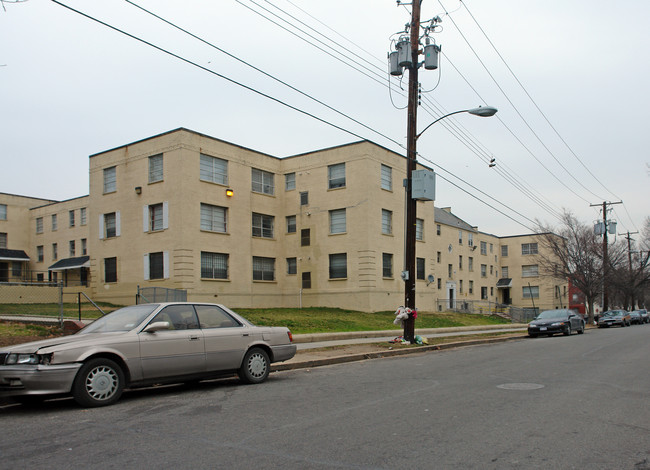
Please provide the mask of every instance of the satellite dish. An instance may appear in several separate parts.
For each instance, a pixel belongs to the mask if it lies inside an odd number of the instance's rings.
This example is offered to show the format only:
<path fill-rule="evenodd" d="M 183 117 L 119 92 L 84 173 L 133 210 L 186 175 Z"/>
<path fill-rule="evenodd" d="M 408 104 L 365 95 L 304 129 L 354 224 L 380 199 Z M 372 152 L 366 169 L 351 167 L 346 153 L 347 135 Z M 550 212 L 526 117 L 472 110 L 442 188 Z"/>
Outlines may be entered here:
<path fill-rule="evenodd" d="M 435 281 L 433 280 L 435 280 L 433 275 L 431 274 L 429 274 L 427 278 L 427 286 L 432 283 Z"/>

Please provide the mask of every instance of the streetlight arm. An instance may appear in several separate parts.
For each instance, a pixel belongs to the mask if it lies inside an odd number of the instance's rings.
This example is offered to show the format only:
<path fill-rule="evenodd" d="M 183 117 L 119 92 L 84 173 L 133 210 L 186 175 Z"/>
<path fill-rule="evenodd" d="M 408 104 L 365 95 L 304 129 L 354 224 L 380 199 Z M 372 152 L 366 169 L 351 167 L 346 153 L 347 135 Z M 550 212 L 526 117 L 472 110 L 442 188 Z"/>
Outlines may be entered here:
<path fill-rule="evenodd" d="M 432 122 L 423 129 L 420 133 L 416 135 L 416 140 L 430 127 L 434 124 L 443 119 L 453 115 L 466 112 L 477 116 L 484 117 L 489 117 L 495 115 L 498 109 L 490 106 L 486 106 L 484 107 L 480 106 L 477 108 L 456 111 L 442 116 Z"/>
<path fill-rule="evenodd" d="M 441 120 L 453 115 L 461 113 L 467 112 L 470 110 L 460 110 L 442 116 L 432 122 L 424 128 L 421 132 L 416 135 L 416 139 L 417 139 L 429 128 L 433 125 Z"/>

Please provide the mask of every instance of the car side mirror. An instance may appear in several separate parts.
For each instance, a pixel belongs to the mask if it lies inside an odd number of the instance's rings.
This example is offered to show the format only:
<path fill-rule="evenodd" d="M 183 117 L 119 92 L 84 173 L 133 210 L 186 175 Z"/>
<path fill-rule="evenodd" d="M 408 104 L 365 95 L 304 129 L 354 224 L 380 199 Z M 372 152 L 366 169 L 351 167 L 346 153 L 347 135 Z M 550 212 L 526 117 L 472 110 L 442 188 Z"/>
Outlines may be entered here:
<path fill-rule="evenodd" d="M 170 328 L 170 323 L 166 321 L 157 321 L 159 322 L 154 322 L 148 325 L 144 328 L 143 332 L 148 333 L 155 333 L 156 331 L 165 330 L 169 330 Z"/>

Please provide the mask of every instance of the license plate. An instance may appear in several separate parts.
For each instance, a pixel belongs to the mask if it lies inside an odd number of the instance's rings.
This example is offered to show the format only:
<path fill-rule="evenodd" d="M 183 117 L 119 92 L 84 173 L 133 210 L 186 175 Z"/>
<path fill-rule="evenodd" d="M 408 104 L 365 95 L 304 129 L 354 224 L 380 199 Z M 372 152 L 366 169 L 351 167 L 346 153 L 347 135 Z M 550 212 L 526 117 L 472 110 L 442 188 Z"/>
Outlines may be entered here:
<path fill-rule="evenodd" d="M 547 327 L 542 327 L 541 326 L 540 331 L 546 331 L 547 329 Z"/>

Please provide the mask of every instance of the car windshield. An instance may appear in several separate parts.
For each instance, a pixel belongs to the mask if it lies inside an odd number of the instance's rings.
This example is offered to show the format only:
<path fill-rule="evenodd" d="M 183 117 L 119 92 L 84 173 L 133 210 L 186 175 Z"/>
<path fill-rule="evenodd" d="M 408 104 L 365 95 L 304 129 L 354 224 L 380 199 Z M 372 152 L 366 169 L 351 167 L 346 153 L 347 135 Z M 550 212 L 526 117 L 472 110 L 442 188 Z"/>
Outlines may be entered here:
<path fill-rule="evenodd" d="M 620 315 L 620 312 L 618 311 L 608 311 L 604 313 L 603 316 L 615 316 Z"/>
<path fill-rule="evenodd" d="M 548 310 L 542 312 L 538 315 L 536 319 L 547 319 L 566 318 L 567 314 L 566 310 Z"/>
<path fill-rule="evenodd" d="M 154 311 L 159 306 L 156 304 L 145 304 L 132 306 L 119 309 L 100 318 L 78 332 L 77 334 L 100 333 L 127 331 L 131 330 L 144 321 L 146 317 Z"/>

